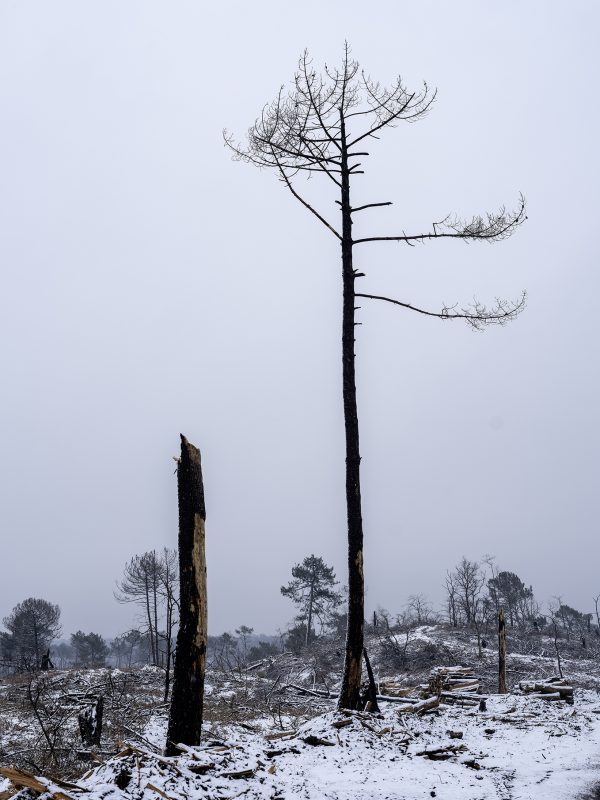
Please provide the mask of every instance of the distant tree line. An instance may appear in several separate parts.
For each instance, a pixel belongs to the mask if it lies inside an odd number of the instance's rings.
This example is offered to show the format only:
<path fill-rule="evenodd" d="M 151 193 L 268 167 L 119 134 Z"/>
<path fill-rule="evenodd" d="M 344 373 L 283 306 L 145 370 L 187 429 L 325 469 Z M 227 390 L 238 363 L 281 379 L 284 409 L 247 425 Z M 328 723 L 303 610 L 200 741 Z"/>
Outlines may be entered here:
<path fill-rule="evenodd" d="M 54 668 L 113 666 L 124 669 L 146 664 L 162 668 L 167 676 L 174 660 L 174 645 L 178 616 L 178 581 L 176 552 L 165 548 L 162 552 L 151 551 L 135 556 L 126 563 L 114 594 L 119 603 L 131 603 L 138 608 L 137 626 L 108 640 L 98 633 L 79 630 L 61 641 L 60 607 L 44 599 L 28 598 L 15 606 L 3 620 L 4 630 L 0 632 L 0 667 L 14 671 L 23 672 Z M 380 606 L 366 622 L 366 630 L 384 635 L 424 625 L 444 623 L 455 629 L 470 629 L 476 634 L 481 651 L 483 632 L 496 624 L 499 609 L 503 608 L 508 628 L 535 633 L 549 633 L 586 647 L 590 637 L 600 638 L 600 594 L 594 598 L 595 613 L 583 612 L 569 605 L 558 595 L 543 612 L 532 588 L 514 572 L 498 568 L 492 556 L 475 562 L 464 557 L 444 576 L 444 607 L 437 612 L 424 594 L 410 595 L 400 612 L 393 614 Z M 281 594 L 292 601 L 297 613 L 286 629 L 273 636 L 256 635 L 253 628 L 244 624 L 234 631 L 208 638 L 208 661 L 213 667 L 241 671 L 254 663 L 287 650 L 297 652 L 325 641 L 342 641 L 346 626 L 345 591 L 341 589 L 333 568 L 325 563 L 322 557 L 311 554 L 291 568 L 291 578 L 280 590 Z"/>
<path fill-rule="evenodd" d="M 138 625 L 108 641 L 97 632 L 76 631 L 66 640 L 57 641 L 61 635 L 60 607 L 41 598 L 29 598 L 18 604 L 3 621 L 5 630 L 0 632 L 0 664 L 6 669 L 23 672 L 49 668 L 86 667 L 104 666 L 108 663 L 119 668 L 127 668 L 142 664 L 150 664 L 168 670 L 172 664 L 174 636 L 178 615 L 178 591 L 177 556 L 175 551 L 165 548 L 162 552 L 151 551 L 134 557 L 125 565 L 122 578 L 117 583 L 115 598 L 121 603 L 131 603 L 138 606 Z"/>

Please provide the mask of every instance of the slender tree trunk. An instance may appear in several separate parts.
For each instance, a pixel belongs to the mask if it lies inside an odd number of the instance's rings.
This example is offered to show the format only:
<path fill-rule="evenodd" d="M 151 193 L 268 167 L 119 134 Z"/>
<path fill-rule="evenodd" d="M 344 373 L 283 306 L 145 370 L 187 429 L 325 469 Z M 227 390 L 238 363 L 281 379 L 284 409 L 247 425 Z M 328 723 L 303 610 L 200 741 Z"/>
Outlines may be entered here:
<path fill-rule="evenodd" d="M 155 665 L 160 667 L 160 649 L 159 642 L 158 619 L 158 615 L 157 582 L 158 584 L 157 568 L 156 551 L 153 551 L 153 567 L 152 571 L 153 581 L 153 604 L 154 624 L 155 654 L 156 656 Z"/>
<path fill-rule="evenodd" d="M 352 249 L 352 225 L 350 199 L 350 178 L 344 115 L 340 108 L 341 140 L 342 267 L 343 289 L 342 360 L 343 364 L 343 394 L 346 452 L 346 490 L 348 537 L 348 612 L 344 667 L 338 707 L 352 709 L 359 709 L 363 645 L 364 607 L 363 544 L 363 531 L 361 506 L 359 433 L 356 394 L 354 338 L 355 332 L 355 294 Z"/>
<path fill-rule="evenodd" d="M 153 630 L 152 617 L 150 607 L 150 590 L 148 580 L 147 570 L 145 570 L 144 576 L 144 580 L 146 600 L 146 607 L 149 630 L 149 634 L 151 651 L 152 664 L 156 664 L 155 651 L 155 644 Z"/>
<path fill-rule="evenodd" d="M 34 641 L 35 663 L 35 670 L 39 669 L 40 665 L 39 641 L 37 625 L 34 619 L 33 631 L 34 633 Z"/>
<path fill-rule="evenodd" d="M 498 681 L 498 690 L 499 694 L 503 694 L 507 693 L 506 680 L 506 647 L 505 624 L 504 611 L 501 607 L 498 616 L 498 644 L 499 648 L 498 653 L 499 676 Z"/>
<path fill-rule="evenodd" d="M 168 700 L 170 687 L 170 672 L 171 666 L 172 644 L 173 614 L 173 604 L 174 600 L 171 585 L 171 579 L 167 562 L 166 567 L 166 575 L 165 584 L 167 596 L 166 638 L 166 654 L 165 677 L 164 700 L 165 704 Z"/>
<path fill-rule="evenodd" d="M 164 699 L 165 704 L 168 700 L 170 687 L 171 650 L 172 623 L 171 620 L 172 614 L 170 606 L 168 604 L 167 611 L 166 640 L 165 676 Z"/>
<path fill-rule="evenodd" d="M 181 743 L 192 746 L 200 744 L 207 640 L 207 615 L 205 537 L 205 504 L 200 452 L 181 434 L 181 455 L 177 466 L 179 513 L 180 616 L 166 750 L 167 755 L 177 755 L 176 743 Z"/>
<path fill-rule="evenodd" d="M 562 680 L 564 678 L 562 670 L 560 651 L 558 645 L 558 631 L 556 621 L 554 621 L 554 643 L 557 659 L 557 663 L 559 675 Z"/>
<path fill-rule="evenodd" d="M 305 639 L 305 645 L 308 646 L 310 637 L 310 633 L 312 622 L 312 617 L 314 597 L 314 580 L 311 584 L 310 590 L 308 610 L 307 621 L 307 627 Z"/>

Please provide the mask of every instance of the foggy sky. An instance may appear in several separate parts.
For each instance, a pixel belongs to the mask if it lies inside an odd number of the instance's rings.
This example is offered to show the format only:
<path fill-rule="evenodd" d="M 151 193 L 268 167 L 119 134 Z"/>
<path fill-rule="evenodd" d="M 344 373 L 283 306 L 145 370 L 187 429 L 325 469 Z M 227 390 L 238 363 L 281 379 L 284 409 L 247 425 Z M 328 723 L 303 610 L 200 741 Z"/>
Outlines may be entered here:
<path fill-rule="evenodd" d="M 356 349 L 361 438 L 367 610 L 381 605 L 398 612 L 410 593 L 423 592 L 440 607 L 445 572 L 461 558 L 495 554 L 501 567 L 517 572 L 545 605 L 554 595 L 585 611 L 600 588 L 598 573 L 598 296 L 598 5 L 590 2 L 372 2 L 241 3 L 0 0 L 0 330 L 2 345 L 0 618 L 25 597 L 36 596 L 61 604 L 65 635 L 79 628 L 112 635 L 130 626 L 133 609 L 116 605 L 111 592 L 124 564 L 133 554 L 177 543 L 175 462 L 181 432 L 202 449 L 206 490 L 209 624 L 213 633 L 246 624 L 264 632 L 285 626 L 294 611 L 278 591 L 294 564 L 314 551 L 345 577 L 344 455 L 341 392 L 341 273 L 339 245 L 268 172 L 232 162 L 222 143 L 223 126 L 242 136 L 265 104 L 290 77 L 305 46 L 318 64 L 339 62 L 345 38 L 367 73 L 387 83 L 399 73 L 416 90 L 423 79 L 438 89 L 438 99 L 425 121 L 391 130 L 370 145 L 365 175 L 354 182 L 356 202 L 394 201 L 392 208 L 361 214 L 360 235 L 421 233 L 452 210 L 464 216 L 517 204 L 519 190 L 527 196 L 529 220 L 510 240 L 493 245 L 435 242 L 419 247 L 377 244 L 356 248 L 357 265 L 367 274 L 359 291 L 386 294 L 435 310 L 448 303 L 529 295 L 527 310 L 506 328 L 477 333 L 462 324 L 427 319 L 385 304 L 362 302 Z M 309 194 L 333 221 L 337 210 L 327 186 L 312 180 Z"/>

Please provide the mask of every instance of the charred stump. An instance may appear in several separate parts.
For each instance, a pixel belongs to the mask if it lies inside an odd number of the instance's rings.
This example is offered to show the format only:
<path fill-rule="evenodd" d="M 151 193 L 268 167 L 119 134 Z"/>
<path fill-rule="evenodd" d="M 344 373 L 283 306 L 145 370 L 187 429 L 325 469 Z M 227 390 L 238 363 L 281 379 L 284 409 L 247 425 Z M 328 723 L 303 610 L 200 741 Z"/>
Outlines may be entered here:
<path fill-rule="evenodd" d="M 180 615 L 176 648 L 173 687 L 171 701 L 167 739 L 166 755 L 178 754 L 176 744 L 180 743 L 196 747 L 200 742 L 203 707 L 203 700 L 207 637 L 207 608 L 205 542 L 205 521 L 206 517 L 200 451 L 181 434 L 181 453 L 177 469 L 179 516 Z"/>
<path fill-rule="evenodd" d="M 46 652 L 42 656 L 40 669 L 43 671 L 47 671 L 55 668 L 50 657 L 50 649 L 48 648 Z"/>
<path fill-rule="evenodd" d="M 103 712 L 103 696 L 99 696 L 96 701 L 78 714 L 78 721 L 80 733 L 83 745 L 88 747 L 93 746 L 99 746 L 102 732 Z"/>

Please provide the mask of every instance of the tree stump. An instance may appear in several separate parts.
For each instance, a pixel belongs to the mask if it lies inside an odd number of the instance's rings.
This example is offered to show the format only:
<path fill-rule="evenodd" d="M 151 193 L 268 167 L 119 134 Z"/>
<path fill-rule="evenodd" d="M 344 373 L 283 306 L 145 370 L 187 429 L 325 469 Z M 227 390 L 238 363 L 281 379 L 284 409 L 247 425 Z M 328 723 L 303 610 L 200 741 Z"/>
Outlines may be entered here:
<path fill-rule="evenodd" d="M 102 732 L 103 710 L 103 697 L 101 696 L 91 705 L 78 714 L 78 720 L 80 733 L 83 745 L 88 746 L 99 746 Z"/>

